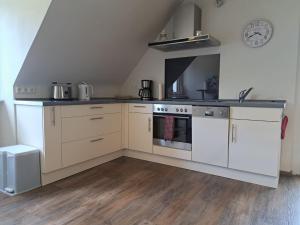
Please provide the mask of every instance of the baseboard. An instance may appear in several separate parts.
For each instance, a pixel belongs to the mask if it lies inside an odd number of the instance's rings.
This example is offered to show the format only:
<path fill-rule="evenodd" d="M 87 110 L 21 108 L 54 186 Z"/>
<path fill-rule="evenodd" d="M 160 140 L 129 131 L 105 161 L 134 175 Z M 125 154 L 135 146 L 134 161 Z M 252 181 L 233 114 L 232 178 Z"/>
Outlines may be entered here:
<path fill-rule="evenodd" d="M 83 171 L 97 166 L 102 164 L 113 160 L 123 156 L 124 151 L 120 149 L 120 151 L 115 152 L 101 157 L 78 164 L 68 167 L 49 173 L 45 174 L 42 174 L 42 184 L 43 186 L 54 182 L 59 180 L 73 175 Z"/>
<path fill-rule="evenodd" d="M 289 171 L 280 171 L 280 175 L 289 176 L 295 176 L 292 172 L 292 171 L 287 172 Z"/>
<path fill-rule="evenodd" d="M 182 168 L 214 175 L 228 178 L 232 179 L 246 182 L 260 185 L 275 188 L 277 188 L 279 179 L 278 177 L 274 177 L 245 172 L 211 165 L 189 161 L 173 158 L 157 155 L 136 151 L 130 150 L 126 149 L 128 150 L 124 150 L 124 156 L 153 162 Z"/>
<path fill-rule="evenodd" d="M 274 188 L 278 187 L 279 178 L 240 171 L 206 164 L 163 156 L 147 153 L 126 149 L 125 149 L 107 155 L 72 166 L 46 174 L 42 174 L 42 185 L 46 185 L 67 177 L 68 177 L 83 171 L 113 160 L 123 156 L 144 160 L 167 165 L 182 168 L 214 175 L 255 184 Z"/>

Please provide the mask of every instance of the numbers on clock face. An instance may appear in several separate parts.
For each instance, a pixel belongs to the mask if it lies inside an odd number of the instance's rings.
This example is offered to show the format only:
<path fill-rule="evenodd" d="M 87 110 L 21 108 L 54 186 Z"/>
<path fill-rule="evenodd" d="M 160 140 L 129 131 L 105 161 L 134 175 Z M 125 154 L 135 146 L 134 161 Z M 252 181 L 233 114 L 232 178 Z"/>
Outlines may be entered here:
<path fill-rule="evenodd" d="M 273 32 L 273 28 L 272 24 L 268 21 L 261 19 L 257 20 L 254 20 L 249 23 L 245 28 L 243 34 L 243 39 L 246 45 L 247 45 L 254 48 L 260 47 L 264 45 L 269 42 L 272 37 Z"/>

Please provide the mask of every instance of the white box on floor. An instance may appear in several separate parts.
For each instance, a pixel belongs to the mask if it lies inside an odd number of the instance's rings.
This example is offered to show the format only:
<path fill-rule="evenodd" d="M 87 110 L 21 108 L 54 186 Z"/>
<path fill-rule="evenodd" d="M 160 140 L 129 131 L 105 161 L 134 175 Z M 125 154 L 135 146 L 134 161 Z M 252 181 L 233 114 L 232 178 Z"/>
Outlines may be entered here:
<path fill-rule="evenodd" d="M 12 146 L 0 148 L 0 152 L 2 152 L 2 160 L 0 163 L 0 171 L 1 169 L 1 164 L 3 169 L 1 178 L 2 178 L 2 185 L 5 192 L 12 195 L 22 193 L 33 189 L 41 186 L 41 182 L 40 159 L 39 150 L 33 147 L 22 145 L 15 145 L 17 146 Z M 1 179 L 0 184 L 1 186 Z"/>
<path fill-rule="evenodd" d="M 6 186 L 6 166 L 7 168 L 6 161 L 7 157 L 6 156 L 6 152 L 4 151 L 0 151 L 0 191 L 4 191 L 4 189 Z"/>

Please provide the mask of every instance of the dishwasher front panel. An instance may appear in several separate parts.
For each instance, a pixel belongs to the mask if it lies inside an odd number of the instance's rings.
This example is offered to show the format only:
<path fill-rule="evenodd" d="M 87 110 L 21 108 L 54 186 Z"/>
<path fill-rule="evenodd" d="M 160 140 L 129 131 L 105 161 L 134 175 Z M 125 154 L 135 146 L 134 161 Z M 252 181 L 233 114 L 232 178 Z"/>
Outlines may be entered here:
<path fill-rule="evenodd" d="M 198 162 L 224 167 L 228 167 L 228 158 L 229 124 L 229 119 L 212 118 L 208 118 L 197 116 L 193 116 L 192 121 L 192 160 Z"/>

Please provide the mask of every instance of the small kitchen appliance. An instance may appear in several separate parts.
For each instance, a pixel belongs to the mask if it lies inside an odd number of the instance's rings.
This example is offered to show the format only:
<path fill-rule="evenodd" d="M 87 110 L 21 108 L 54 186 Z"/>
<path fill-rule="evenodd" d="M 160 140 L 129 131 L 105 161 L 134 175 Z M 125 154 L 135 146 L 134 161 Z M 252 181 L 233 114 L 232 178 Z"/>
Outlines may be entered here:
<path fill-rule="evenodd" d="M 72 84 L 70 83 L 64 83 L 52 82 L 52 99 L 55 100 L 71 100 L 72 98 Z"/>
<path fill-rule="evenodd" d="M 182 150 L 187 151 L 192 151 L 192 105 L 174 105 L 158 104 L 154 104 L 153 109 L 153 144 L 158 146 L 167 147 L 174 149 Z M 170 123 L 173 123 L 171 127 Z M 170 132 L 174 132 L 171 135 Z"/>
<path fill-rule="evenodd" d="M 93 95 L 94 91 L 93 86 L 89 84 L 86 82 L 81 82 L 80 84 L 79 82 L 78 89 L 78 99 L 81 100 L 85 100 L 87 101 L 91 99 Z"/>
<path fill-rule="evenodd" d="M 152 80 L 142 80 L 141 83 L 142 88 L 140 89 L 138 94 L 142 101 L 143 100 L 151 100 L 153 99 L 152 94 L 152 88 L 153 84 Z"/>

